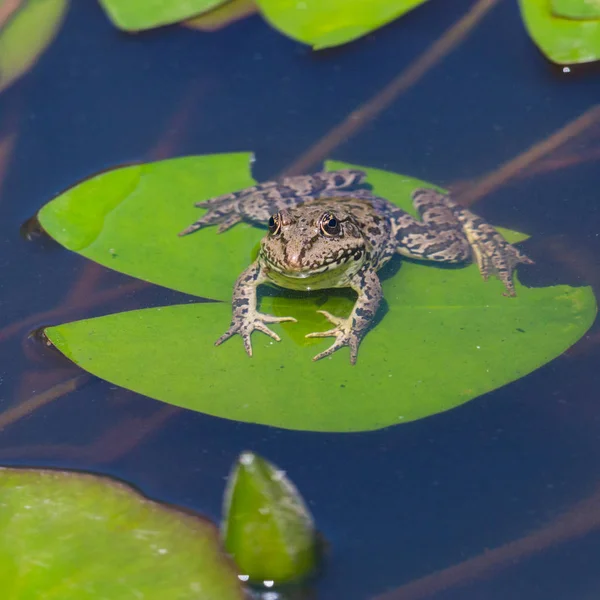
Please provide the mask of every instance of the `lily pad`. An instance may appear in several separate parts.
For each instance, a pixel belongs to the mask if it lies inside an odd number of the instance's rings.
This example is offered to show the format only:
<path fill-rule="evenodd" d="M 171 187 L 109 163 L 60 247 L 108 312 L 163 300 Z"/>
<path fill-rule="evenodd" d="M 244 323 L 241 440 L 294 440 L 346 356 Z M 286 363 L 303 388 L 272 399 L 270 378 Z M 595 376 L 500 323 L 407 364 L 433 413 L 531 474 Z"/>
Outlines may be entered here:
<path fill-rule="evenodd" d="M 175 23 L 201 14 L 211 10 L 228 0 L 100 0 L 100 3 L 115 26 L 126 31 L 138 31 Z"/>
<path fill-rule="evenodd" d="M 283 471 L 264 459 L 250 452 L 244 452 L 239 458 L 229 478 L 224 501 L 222 535 L 226 549 L 236 562 L 240 570 L 253 583 L 272 581 L 277 585 L 300 581 L 310 575 L 315 570 L 319 553 L 313 518 L 299 492 Z"/>
<path fill-rule="evenodd" d="M 29 70 L 52 40 L 61 26 L 68 4 L 68 0 L 24 0 L 19 3 L 0 2 L 0 91 L 6 88 L 14 81 Z"/>
<path fill-rule="evenodd" d="M 251 184 L 247 169 L 248 153 L 184 158 L 115 170 L 82 183 L 46 205 L 38 216 L 45 229 L 65 246 L 117 270 L 193 294 L 225 300 L 225 304 L 192 304 L 134 311 L 47 328 L 48 338 L 67 356 L 88 371 L 114 383 L 169 403 L 229 419 L 314 431 L 356 431 L 376 429 L 417 419 L 447 410 L 519 378 L 559 355 L 584 334 L 595 318 L 596 304 L 592 289 L 563 286 L 529 289 L 517 282 L 517 298 L 506 298 L 500 281 L 482 282 L 476 265 L 453 269 L 395 258 L 381 274 L 388 309 L 362 343 L 356 367 L 349 364 L 347 348 L 316 364 L 310 359 L 332 342 L 303 338 L 306 333 L 329 328 L 326 319 L 315 312 L 320 308 L 342 316 L 351 310 L 354 294 L 340 290 L 297 295 L 285 290 L 274 290 L 262 297 L 261 311 L 296 317 L 299 322 L 273 326 L 283 337 L 280 344 L 257 332 L 253 335 L 254 358 L 247 358 L 238 336 L 215 348 L 213 342 L 229 325 L 231 288 L 238 275 L 251 260 L 263 231 L 242 223 L 218 236 L 212 227 L 180 239 L 176 234 L 201 214 L 191 203 Z M 413 213 L 409 195 L 422 181 L 385 171 L 330 161 L 327 168 L 362 168 L 375 191 Z"/>
<path fill-rule="evenodd" d="M 238 225 L 223 235 L 217 235 L 216 228 L 209 228 L 197 234 L 179 238 L 177 234 L 198 217 L 202 212 L 194 206 L 194 202 L 255 184 L 249 173 L 250 153 L 235 153 L 197 157 L 187 157 L 111 170 L 87 180 L 66 192 L 42 208 L 37 216 L 44 229 L 62 245 L 112 269 L 167 287 L 190 294 L 226 300 L 230 297 L 233 284 L 238 275 L 251 261 L 253 251 L 264 232 L 249 225 Z"/>
<path fill-rule="evenodd" d="M 379 28 L 411 10 L 427 0 L 357 0 L 256 0 L 263 15 L 271 25 L 289 37 L 313 46 L 318 49 L 341 45 L 361 37 Z"/>
<path fill-rule="evenodd" d="M 542 52 L 552 61 L 559 64 L 571 64 L 591 62 L 600 59 L 600 18 L 579 19 L 573 18 L 564 18 L 552 13 L 555 6 L 546 0 L 519 0 L 521 12 L 526 27 L 532 39 Z M 584 1 L 576 2 L 570 0 L 568 6 L 575 10 L 582 5 Z M 567 10 L 567 0 L 558 5 L 561 12 Z"/>
<path fill-rule="evenodd" d="M 208 521 L 152 502 L 129 487 L 101 477 L 59 471 L 0 468 L 0 493 L 2 504 L 0 523 L 0 555 L 1 559 L 0 586 L 4 598 L 59 598 L 63 600 L 111 598 L 143 598 L 147 600 L 171 598 L 195 600 L 242 600 L 244 596 L 234 566 L 221 550 L 217 528 Z"/>

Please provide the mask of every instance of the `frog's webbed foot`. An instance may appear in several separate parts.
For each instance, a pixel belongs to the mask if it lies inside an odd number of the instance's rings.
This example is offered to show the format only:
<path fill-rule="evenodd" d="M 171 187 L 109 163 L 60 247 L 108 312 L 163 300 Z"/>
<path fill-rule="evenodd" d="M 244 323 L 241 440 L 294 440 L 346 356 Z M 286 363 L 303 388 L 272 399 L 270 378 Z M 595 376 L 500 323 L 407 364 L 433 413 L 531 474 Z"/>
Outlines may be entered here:
<path fill-rule="evenodd" d="M 535 263 L 517 248 L 506 241 L 496 229 L 466 209 L 457 209 L 458 216 L 473 252 L 474 258 L 485 281 L 491 275 L 496 275 L 504 284 L 506 291 L 505 295 L 515 296 L 515 291 L 513 279 L 513 273 L 518 263 L 529 264 Z"/>
<path fill-rule="evenodd" d="M 260 313 L 257 311 L 250 311 L 243 316 L 238 316 L 234 314 L 230 327 L 224 334 L 217 339 L 214 346 L 219 346 L 234 335 L 238 334 L 242 337 L 246 353 L 251 357 L 253 353 L 252 351 L 251 336 L 252 332 L 256 330 L 261 331 L 276 341 L 280 342 L 280 337 L 267 326 L 266 323 L 296 322 L 296 319 L 292 317 L 277 317 L 270 315 Z"/>
<path fill-rule="evenodd" d="M 272 214 L 280 210 L 298 205 L 315 198 L 329 191 L 347 189 L 362 183 L 365 177 L 364 173 L 358 170 L 346 169 L 338 171 L 326 172 L 309 175 L 290 177 L 258 184 L 236 192 L 215 197 L 195 204 L 196 207 L 207 209 L 206 213 L 178 235 L 183 236 L 211 225 L 219 225 L 217 232 L 221 233 L 242 221 L 266 224 Z"/>
<path fill-rule="evenodd" d="M 309 333 L 304 337 L 309 338 L 332 337 L 336 338 L 335 342 L 326 350 L 312 358 L 316 361 L 329 356 L 339 349 L 345 346 L 349 346 L 350 352 L 350 361 L 352 365 L 356 363 L 358 349 L 361 339 L 358 333 L 352 330 L 352 318 L 343 318 L 337 317 L 324 310 L 318 312 L 324 315 L 335 327 L 326 331 Z"/>

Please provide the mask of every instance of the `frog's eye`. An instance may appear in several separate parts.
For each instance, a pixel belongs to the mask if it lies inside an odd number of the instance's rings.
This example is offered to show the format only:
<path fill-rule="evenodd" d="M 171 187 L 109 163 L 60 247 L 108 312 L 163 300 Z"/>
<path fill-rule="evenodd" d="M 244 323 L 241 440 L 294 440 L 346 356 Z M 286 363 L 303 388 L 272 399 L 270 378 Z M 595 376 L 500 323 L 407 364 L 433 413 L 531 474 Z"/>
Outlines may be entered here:
<path fill-rule="evenodd" d="M 272 235 L 276 235 L 280 230 L 281 225 L 281 221 L 278 214 L 274 215 L 270 215 L 272 216 L 269 218 L 268 225 L 269 233 Z"/>
<path fill-rule="evenodd" d="M 338 235 L 341 231 L 341 226 L 339 221 L 336 217 L 332 215 L 327 214 L 323 216 L 321 223 L 321 229 L 325 235 L 331 236 Z"/>

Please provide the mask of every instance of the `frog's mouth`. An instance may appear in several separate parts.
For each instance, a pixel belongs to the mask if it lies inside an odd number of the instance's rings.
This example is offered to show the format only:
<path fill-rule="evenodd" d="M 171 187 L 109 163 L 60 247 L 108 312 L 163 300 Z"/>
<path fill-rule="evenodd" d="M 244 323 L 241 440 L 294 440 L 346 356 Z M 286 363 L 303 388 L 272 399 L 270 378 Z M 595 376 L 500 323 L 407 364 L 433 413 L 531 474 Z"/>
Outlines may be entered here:
<path fill-rule="evenodd" d="M 338 260 L 334 260 L 321 264 L 318 268 L 313 268 L 306 266 L 295 268 L 285 267 L 272 261 L 267 256 L 262 256 L 265 265 L 268 269 L 288 278 L 297 279 L 305 279 L 316 276 L 335 271 L 344 271 L 350 265 L 355 262 L 355 257 L 351 255 Z"/>

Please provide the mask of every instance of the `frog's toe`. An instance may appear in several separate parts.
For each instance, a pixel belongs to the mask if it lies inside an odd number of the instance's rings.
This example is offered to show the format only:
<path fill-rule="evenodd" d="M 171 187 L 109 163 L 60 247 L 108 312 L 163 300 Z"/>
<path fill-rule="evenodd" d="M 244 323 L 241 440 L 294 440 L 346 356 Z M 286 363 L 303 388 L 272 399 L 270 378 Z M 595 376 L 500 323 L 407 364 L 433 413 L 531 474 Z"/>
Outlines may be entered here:
<path fill-rule="evenodd" d="M 514 271 L 519 264 L 533 264 L 533 260 L 528 257 L 519 249 L 511 244 L 493 227 L 467 211 L 461 211 L 466 222 L 462 224 L 473 252 L 473 257 L 478 266 L 483 279 L 487 280 L 490 275 L 494 275 L 504 283 L 506 291 L 505 295 L 514 296 L 515 292 L 513 277 Z"/>
<path fill-rule="evenodd" d="M 243 343 L 245 351 L 249 357 L 253 357 L 253 350 L 251 340 L 251 335 L 252 329 L 241 327 L 236 327 L 235 329 L 231 328 L 224 334 L 215 342 L 215 346 L 218 346 L 236 334 L 239 334 L 242 338 Z"/>
<path fill-rule="evenodd" d="M 241 324 L 232 324 L 228 330 L 215 341 L 214 345 L 219 346 L 236 334 L 239 334 L 242 338 L 245 350 L 248 356 L 252 357 L 252 347 L 250 337 L 250 332 L 246 330 Z"/>
<path fill-rule="evenodd" d="M 260 317 L 263 323 L 270 323 L 293 322 L 297 322 L 297 319 L 290 317 L 278 317 L 271 315 L 261 314 Z"/>
<path fill-rule="evenodd" d="M 348 319 L 336 317 L 325 311 L 317 311 L 323 314 L 329 320 L 337 326 L 326 331 L 309 333 L 304 337 L 309 338 L 334 337 L 336 338 L 335 342 L 326 350 L 320 353 L 313 358 L 314 362 L 331 355 L 344 346 L 349 346 L 350 352 L 350 360 L 351 364 L 355 364 L 360 340 L 358 336 L 350 330 L 350 324 Z"/>
<path fill-rule="evenodd" d="M 358 345 L 358 340 L 353 336 L 342 335 L 342 336 L 337 337 L 336 341 L 327 349 L 313 357 L 314 362 L 331 355 L 338 350 L 345 346 L 349 346 L 350 352 L 350 362 L 354 365 L 357 359 Z M 321 336 L 308 334 L 306 337 L 319 337 Z M 326 334 L 330 332 L 322 332 Z"/>
<path fill-rule="evenodd" d="M 346 345 L 338 338 L 328 349 L 320 353 L 313 357 L 313 361 L 317 361 L 329 356 L 339 349 Z"/>
<path fill-rule="evenodd" d="M 268 327 L 264 323 L 260 321 L 256 321 L 254 325 L 255 329 L 264 333 L 276 341 L 279 342 L 281 341 L 279 336 Z"/>
<path fill-rule="evenodd" d="M 232 227 L 236 224 L 242 221 L 242 217 L 239 214 L 233 213 L 230 214 L 222 221 L 220 223 L 217 230 L 219 234 L 224 232 Z"/>
<path fill-rule="evenodd" d="M 333 315 L 327 311 L 323 310 L 316 311 L 326 317 L 329 321 L 338 327 L 342 326 L 346 323 L 347 319 L 341 317 L 337 317 Z"/>
<path fill-rule="evenodd" d="M 225 220 L 227 216 L 217 211 L 209 211 L 200 218 L 178 234 L 181 237 L 189 234 L 204 228 L 212 225 L 217 224 Z"/>

